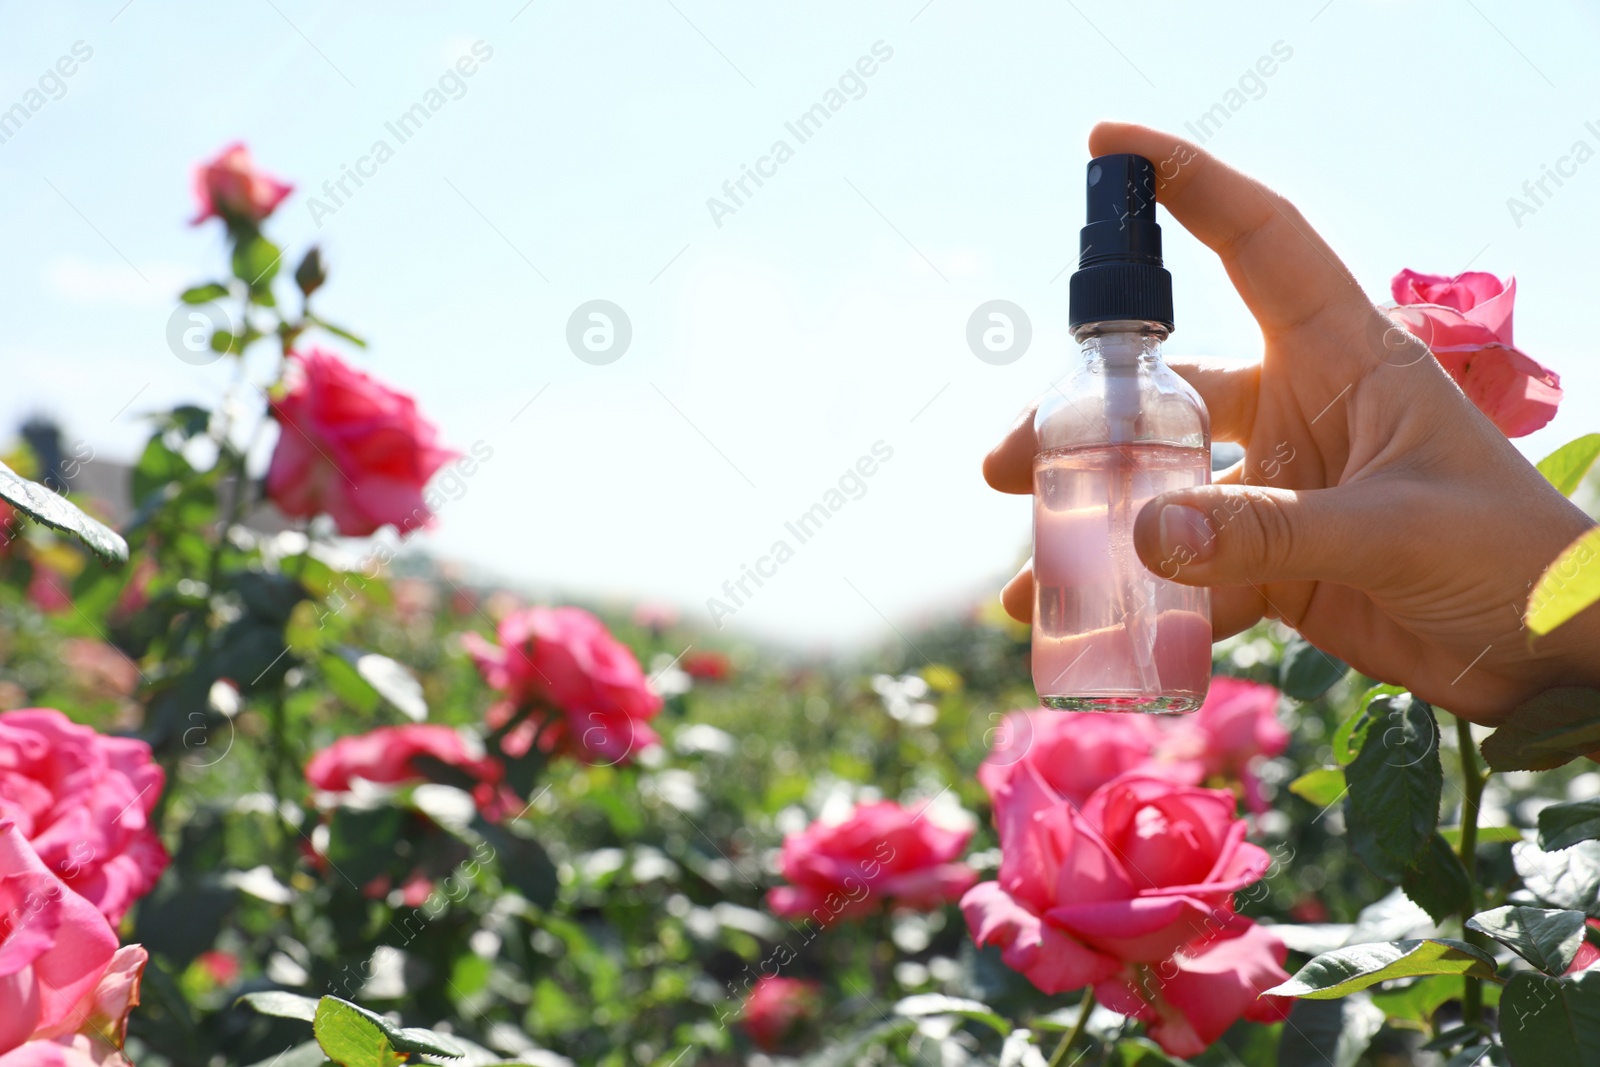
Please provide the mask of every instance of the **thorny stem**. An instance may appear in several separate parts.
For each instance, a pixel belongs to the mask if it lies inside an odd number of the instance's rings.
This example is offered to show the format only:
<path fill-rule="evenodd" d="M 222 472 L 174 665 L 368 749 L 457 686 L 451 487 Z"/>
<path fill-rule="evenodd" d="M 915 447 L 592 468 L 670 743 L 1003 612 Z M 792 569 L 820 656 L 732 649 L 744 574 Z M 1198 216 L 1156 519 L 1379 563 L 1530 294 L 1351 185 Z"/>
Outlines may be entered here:
<path fill-rule="evenodd" d="M 1093 988 L 1086 988 L 1080 1001 L 1078 1017 L 1073 1026 L 1060 1041 L 1048 1062 L 1047 1067 L 1058 1067 L 1070 1047 L 1084 1031 L 1089 1016 L 1095 1005 Z"/>
<path fill-rule="evenodd" d="M 1483 790 L 1488 774 L 1479 769 L 1470 723 L 1459 715 L 1456 720 L 1459 759 L 1464 788 L 1461 815 L 1461 830 L 1459 854 L 1468 879 L 1469 891 L 1466 917 L 1476 913 L 1482 907 L 1482 889 L 1479 883 L 1476 859 L 1478 824 Z M 1482 979 L 1465 977 L 1462 1004 L 1463 1023 L 1477 1027 L 1483 1022 L 1483 998 Z M 1487 948 L 1484 936 L 1470 929 L 1464 932 L 1466 941 Z"/>

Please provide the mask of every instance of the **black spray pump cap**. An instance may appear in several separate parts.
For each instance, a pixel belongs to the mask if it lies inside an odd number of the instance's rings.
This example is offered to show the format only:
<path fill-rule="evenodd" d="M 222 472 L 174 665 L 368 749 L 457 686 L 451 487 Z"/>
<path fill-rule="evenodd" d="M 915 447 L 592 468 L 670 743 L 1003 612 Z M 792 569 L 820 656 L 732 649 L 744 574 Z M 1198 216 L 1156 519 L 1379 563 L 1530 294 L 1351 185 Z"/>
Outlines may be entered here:
<path fill-rule="evenodd" d="M 1087 171 L 1087 224 L 1081 229 L 1079 268 L 1070 278 L 1069 325 L 1074 329 L 1086 323 L 1117 320 L 1153 321 L 1174 328 L 1171 275 L 1162 265 L 1161 231 L 1156 219 L 1156 168 L 1146 157 L 1130 154 L 1116 154 L 1091 159 Z"/>

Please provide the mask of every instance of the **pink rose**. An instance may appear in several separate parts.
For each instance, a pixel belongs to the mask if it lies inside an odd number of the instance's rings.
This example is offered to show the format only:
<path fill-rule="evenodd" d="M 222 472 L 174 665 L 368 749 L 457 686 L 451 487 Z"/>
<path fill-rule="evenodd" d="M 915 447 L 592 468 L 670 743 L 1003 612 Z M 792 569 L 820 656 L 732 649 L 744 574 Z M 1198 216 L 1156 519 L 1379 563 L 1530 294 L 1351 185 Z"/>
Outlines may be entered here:
<path fill-rule="evenodd" d="M 15 819 L 0 814 L 0 1053 L 9 1053 L 35 1036 L 52 1036 L 64 1027 L 73 1029 L 92 1012 L 96 988 L 117 950 L 117 939 L 105 917 L 91 903 L 69 889 L 46 866 L 28 842 Z"/>
<path fill-rule="evenodd" d="M 244 224 L 253 228 L 269 215 L 293 190 L 294 186 L 279 181 L 254 167 L 248 148 L 240 141 L 226 147 L 214 160 L 195 168 L 194 189 L 199 211 L 190 225 L 197 225 L 212 217 L 220 218 L 231 224 Z"/>
<path fill-rule="evenodd" d="M 523 724 L 505 738 L 503 749 L 514 757 L 526 752 L 536 734 L 543 751 L 571 753 L 589 762 L 616 763 L 660 740 L 648 723 L 662 708 L 662 699 L 653 692 L 636 658 L 591 614 L 576 607 L 532 607 L 511 612 L 499 622 L 496 645 L 473 633 L 463 635 L 462 642 L 489 686 L 505 694 L 506 699 L 489 710 L 488 722 L 499 727 L 527 708 L 534 709 Z"/>
<path fill-rule="evenodd" d="M 119 922 L 130 906 L 153 888 L 170 860 L 148 820 L 164 787 L 164 771 L 152 761 L 149 746 L 142 741 L 104 736 L 51 708 L 32 708 L 0 713 L 0 818 L 11 819 L 47 867 L 100 910 L 111 923 Z"/>
<path fill-rule="evenodd" d="M 732 663 L 728 656 L 718 651 L 710 650 L 684 656 L 681 664 L 682 670 L 692 678 L 708 681 L 726 681 L 732 676 L 733 670 Z"/>
<path fill-rule="evenodd" d="M 139 984 L 149 956 L 140 945 L 118 947 L 98 982 L 87 995 L 69 1010 L 61 1022 L 36 1032 L 29 1040 L 0 1055 L 0 1067 L 132 1067 L 120 1051 L 125 1040 L 129 1012 L 139 1003 Z M 0 1010 L 4 1010 L 4 994 L 0 992 Z"/>
<path fill-rule="evenodd" d="M 819 821 L 784 840 L 780 862 L 781 875 L 791 884 L 770 889 L 766 904 L 776 914 L 785 918 L 808 917 L 825 927 L 840 918 L 872 911 L 885 902 L 928 911 L 958 899 L 977 879 L 975 872 L 957 860 L 973 831 L 944 828 L 890 800 L 858 806 L 846 821 L 830 825 Z"/>
<path fill-rule="evenodd" d="M 429 775 L 415 764 L 419 758 L 429 757 L 465 773 L 475 781 L 473 796 L 486 817 L 500 819 L 516 798 L 501 786 L 503 767 L 497 759 L 470 751 L 464 737 L 454 728 L 439 724 L 411 724 L 376 728 L 368 733 L 341 738 L 312 757 L 305 769 L 306 779 L 317 789 L 333 793 L 350 791 L 354 778 L 385 785 L 410 785 L 430 780 Z"/>
<path fill-rule="evenodd" d="M 1477 407 L 1509 437 L 1528 435 L 1552 419 L 1563 395 L 1558 376 L 1512 346 L 1512 316 L 1515 293 L 1514 278 L 1502 283 L 1494 275 L 1472 271 L 1455 277 L 1419 274 L 1408 269 L 1397 274 L 1392 282 L 1392 295 L 1399 306 L 1388 313 L 1429 346 L 1436 358 Z"/>
<path fill-rule="evenodd" d="M 1048 994 L 1092 986 L 1104 1002 L 1128 1004 L 1127 982 L 1155 974 L 1174 985 L 1172 998 L 1150 989 L 1150 1010 L 1162 1018 L 1185 1012 L 1189 975 L 1203 974 L 1201 963 L 1222 939 L 1244 935 L 1250 923 L 1234 913 L 1233 892 L 1259 879 L 1270 864 L 1266 851 L 1243 840 L 1247 828 L 1232 794 L 1131 773 L 1099 788 L 1081 809 L 1053 790 L 1031 763 L 1023 763 L 993 797 L 1002 857 L 998 881 L 976 885 L 960 902 L 976 943 L 1000 945 L 1004 961 Z M 1264 989 L 1284 979 L 1274 977 L 1253 988 Z"/>
<path fill-rule="evenodd" d="M 996 732 L 991 750 L 977 771 L 977 777 L 992 797 L 1024 763 L 1033 767 L 1057 794 L 1080 806 L 1098 788 L 1120 775 L 1136 770 L 1187 784 L 1199 784 L 1204 770 L 1192 758 L 1157 760 L 1157 752 L 1164 736 L 1162 729 L 1150 716 L 1061 712 L 1044 709 L 1010 712 Z"/>
<path fill-rule="evenodd" d="M 1256 758 L 1277 756 L 1287 748 L 1291 736 L 1275 715 L 1280 692 L 1270 685 L 1227 676 L 1216 676 L 1201 707 L 1193 716 L 1172 721 L 1160 746 L 1161 759 L 1199 765 L 1205 776 L 1223 776 L 1241 781 L 1248 807 L 1258 814 L 1268 809 L 1251 765 Z"/>
<path fill-rule="evenodd" d="M 1241 1017 L 1265 1024 L 1285 1019 L 1293 998 L 1260 996 L 1261 992 L 1286 980 L 1286 947 L 1270 931 L 1243 918 L 1199 944 L 1181 950 L 1168 961 L 1134 976 L 1098 983 L 1095 988 L 1099 1002 L 1111 1010 L 1145 1021 L 1148 1034 L 1169 1054 L 1183 1058 L 1198 1056 Z"/>
<path fill-rule="evenodd" d="M 790 1047 L 804 1034 L 821 1010 L 821 987 L 817 982 L 767 975 L 763 975 L 756 982 L 744 1004 L 741 1015 L 741 1023 L 754 1044 L 763 1051 L 771 1053 Z"/>
<path fill-rule="evenodd" d="M 365 536 L 385 525 L 394 525 L 403 533 L 431 525 L 434 514 L 423 493 L 434 472 L 460 454 L 437 445 L 437 429 L 420 414 L 412 397 L 388 388 L 330 353 L 314 349 L 289 356 L 289 389 L 270 404 L 281 429 L 265 481 L 268 495 L 284 514 L 300 518 L 328 513 L 344 536 Z"/>

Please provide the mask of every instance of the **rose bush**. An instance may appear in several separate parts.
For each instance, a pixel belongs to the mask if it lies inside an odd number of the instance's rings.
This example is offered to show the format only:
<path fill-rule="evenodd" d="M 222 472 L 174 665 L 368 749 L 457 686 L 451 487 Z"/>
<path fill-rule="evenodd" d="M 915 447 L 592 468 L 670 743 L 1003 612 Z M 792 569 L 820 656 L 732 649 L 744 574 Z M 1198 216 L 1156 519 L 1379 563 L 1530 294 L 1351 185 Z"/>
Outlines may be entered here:
<path fill-rule="evenodd" d="M 698 1067 L 816 1051 L 818 1063 L 1120 1064 L 1191 1061 L 1199 1067 L 1445 1060 L 1541 1067 L 1587 1061 L 1573 1019 L 1600 1018 L 1586 923 L 1600 875 L 1592 770 L 1508 776 L 1483 770 L 1471 729 L 1441 730 L 1433 708 L 1390 686 L 1373 686 L 1272 622 L 1219 642 L 1209 700 L 1186 719 L 1004 712 L 1030 703 L 1027 635 L 991 606 L 917 626 L 847 658 L 756 646 L 662 605 L 537 606 L 385 537 L 354 545 L 337 534 L 392 525 L 402 537 L 425 524 L 438 437 L 409 400 L 310 343 L 317 333 L 363 344 L 320 316 L 330 263 L 306 249 L 286 290 L 265 226 L 287 190 L 235 154 L 207 186 L 207 214 L 225 222 L 228 272 L 182 293 L 184 303 L 236 302 L 235 327 L 208 339 L 236 393 L 155 413 L 130 480 L 129 565 L 101 568 L 72 546 L 68 531 L 19 519 L 0 552 L 0 707 L 35 707 L 0 717 L 0 1067 L 415 1062 Z M 1471 276 L 1407 279 L 1397 316 L 1465 317 L 1509 347 L 1511 286 Z M 1531 739 L 1502 731 L 1482 743 L 1498 769 L 1550 765 L 1552 744 L 1582 740 L 1597 696 L 1580 692 L 1538 712 Z M 1494 354 L 1454 353 L 1444 337 L 1440 355 L 1491 414 L 1526 416 L 1532 385 L 1496 391 Z M 1569 492 L 1595 449 L 1587 439 L 1544 468 Z M 263 472 L 249 443 L 277 415 L 279 450 Z M 258 507 L 263 477 L 295 528 Z M 14 469 L 48 469 L 23 450 Z M 55 597 L 28 599 L 43 574 Z"/>

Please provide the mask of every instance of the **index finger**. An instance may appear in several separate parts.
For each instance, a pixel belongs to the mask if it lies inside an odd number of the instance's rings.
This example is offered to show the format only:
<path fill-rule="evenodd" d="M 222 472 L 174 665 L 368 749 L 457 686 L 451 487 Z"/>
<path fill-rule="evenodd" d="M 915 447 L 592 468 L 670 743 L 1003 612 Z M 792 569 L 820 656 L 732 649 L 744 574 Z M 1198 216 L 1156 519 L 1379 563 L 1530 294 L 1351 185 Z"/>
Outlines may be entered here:
<path fill-rule="evenodd" d="M 1218 254 L 1242 298 L 1266 334 L 1288 332 L 1331 310 L 1370 315 L 1372 306 L 1347 268 L 1288 200 L 1252 179 L 1226 165 L 1196 145 L 1175 136 L 1135 124 L 1103 122 L 1096 125 L 1088 138 L 1092 156 L 1135 152 L 1154 163 L 1158 178 L 1157 198 L 1183 226 Z"/>

